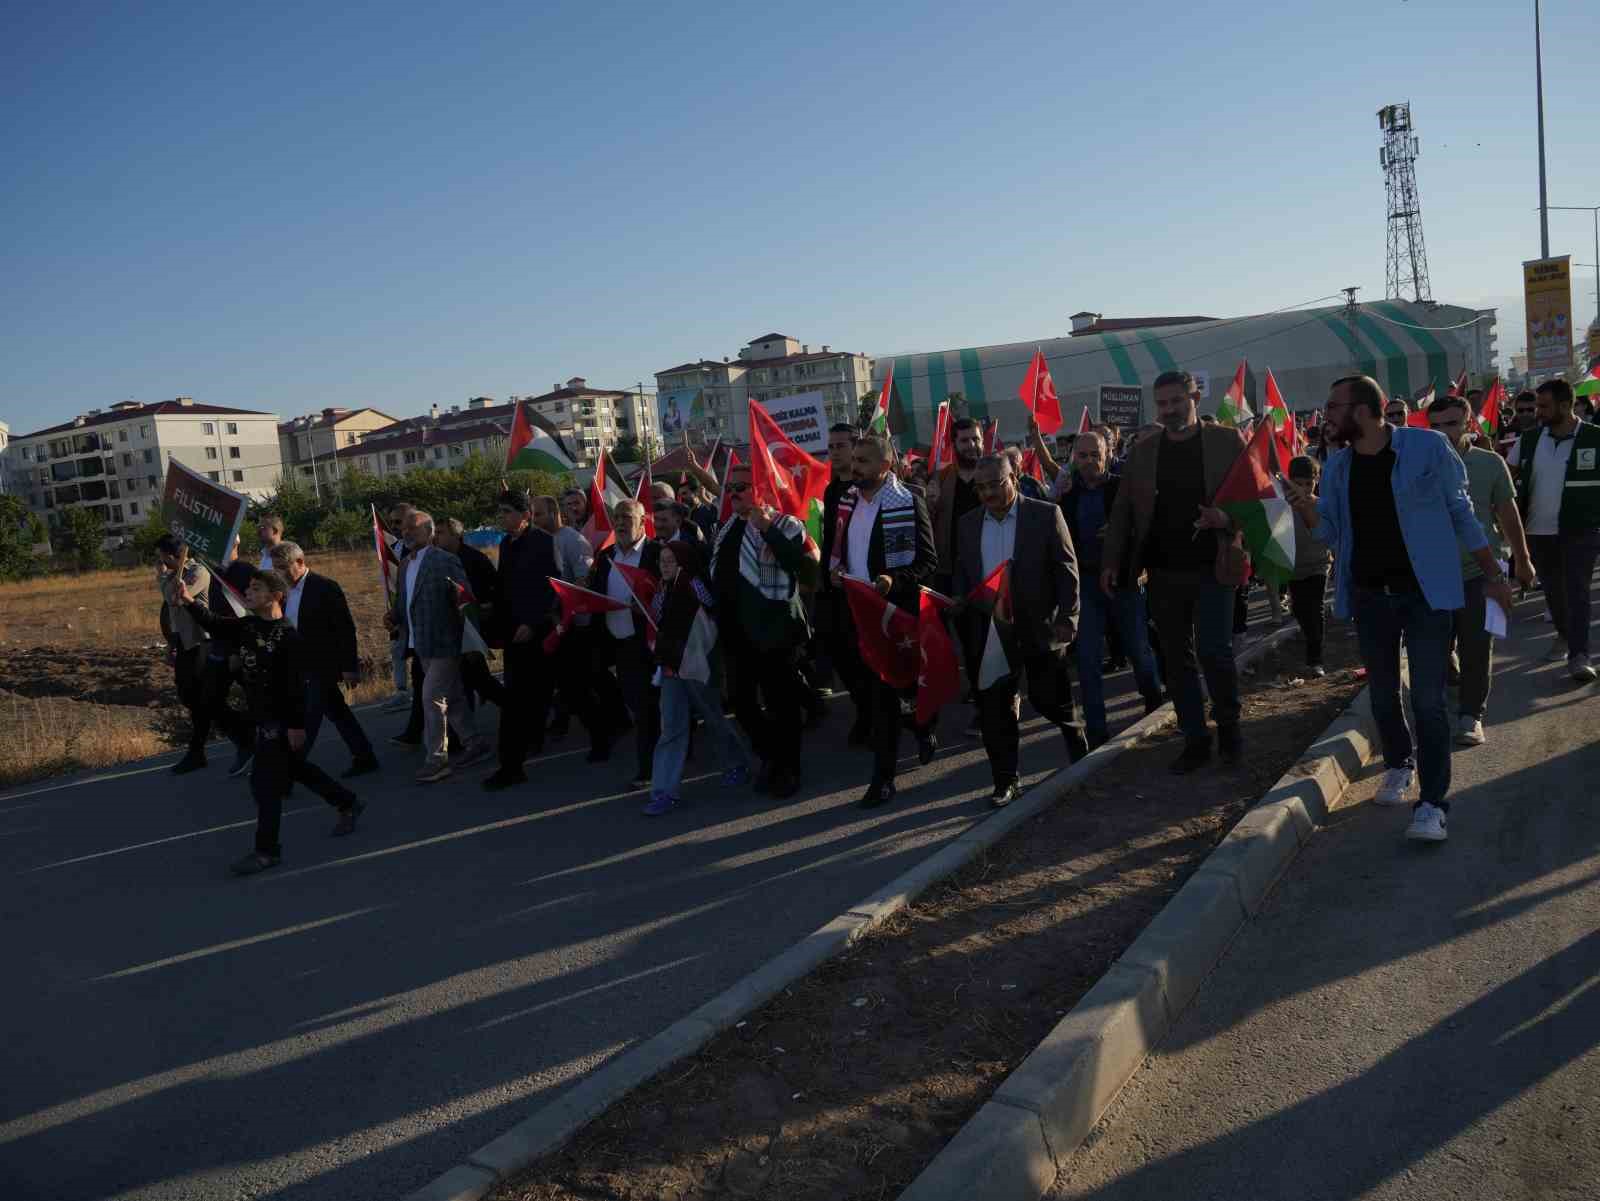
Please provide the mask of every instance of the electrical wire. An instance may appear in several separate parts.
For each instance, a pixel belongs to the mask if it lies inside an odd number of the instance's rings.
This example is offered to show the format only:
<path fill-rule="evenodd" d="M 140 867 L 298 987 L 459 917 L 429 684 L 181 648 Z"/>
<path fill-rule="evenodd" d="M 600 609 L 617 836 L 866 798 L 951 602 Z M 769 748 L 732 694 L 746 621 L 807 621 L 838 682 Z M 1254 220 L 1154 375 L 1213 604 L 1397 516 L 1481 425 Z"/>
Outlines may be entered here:
<path fill-rule="evenodd" d="M 1434 326 L 1418 325 L 1393 319 L 1375 311 L 1362 306 L 1365 313 L 1378 320 L 1404 328 L 1435 332 L 1444 332 L 1467 328 L 1485 321 L 1493 322 L 1495 318 L 1486 314 L 1481 314 L 1468 321 L 1454 325 L 1444 326 Z"/>

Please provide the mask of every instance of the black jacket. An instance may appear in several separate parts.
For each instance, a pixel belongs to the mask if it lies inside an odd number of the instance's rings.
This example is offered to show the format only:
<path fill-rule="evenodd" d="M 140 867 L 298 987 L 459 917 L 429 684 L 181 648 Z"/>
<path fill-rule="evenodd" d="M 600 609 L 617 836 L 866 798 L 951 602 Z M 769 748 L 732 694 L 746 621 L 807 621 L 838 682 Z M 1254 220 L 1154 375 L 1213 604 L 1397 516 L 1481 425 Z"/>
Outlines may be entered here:
<path fill-rule="evenodd" d="M 500 546 L 498 571 L 494 590 L 488 594 L 494 606 L 491 624 L 508 643 L 518 627 L 525 625 L 536 631 L 553 617 L 556 598 L 549 579 L 559 576 L 553 535 L 530 524 L 519 537 L 503 539 Z M 470 577 L 472 568 L 468 567 L 469 581 L 477 591 Z"/>
<path fill-rule="evenodd" d="M 870 580 L 886 574 L 891 577 L 892 585 L 888 595 L 889 601 L 897 606 L 915 611 L 918 607 L 920 586 L 927 584 L 939 569 L 939 556 L 934 543 L 933 526 L 924 494 L 920 489 L 908 488 L 913 500 L 915 527 L 915 549 L 913 561 L 910 565 L 892 570 L 886 569 L 883 542 L 883 514 L 880 510 L 874 523 L 867 555 L 866 576 Z M 859 565 L 846 564 L 853 569 Z"/>
<path fill-rule="evenodd" d="M 214 639 L 227 643 L 239 653 L 241 665 L 238 677 L 243 687 L 249 719 L 256 724 L 304 730 L 306 694 L 305 645 L 296 630 L 286 619 L 268 620 L 251 615 L 241 618 L 214 617 L 204 606 L 190 604 L 190 614 Z"/>
<path fill-rule="evenodd" d="M 1074 542 L 1079 564 L 1085 576 L 1091 571 L 1097 576 L 1102 563 L 1103 539 L 1096 539 L 1092 545 L 1086 540 L 1079 540 L 1076 520 L 1079 499 L 1083 490 L 1082 485 L 1075 481 L 1073 488 L 1061 496 L 1059 504 Z M 1121 482 L 1120 476 L 1113 474 L 1106 477 L 1099 490 L 1103 493 L 1107 528 Z M 1118 582 L 1118 588 L 1128 587 L 1128 565 L 1124 563 Z"/>
<path fill-rule="evenodd" d="M 614 542 L 596 554 L 587 587 L 596 592 L 606 594 L 613 560 L 616 553 L 616 545 Z M 658 578 L 660 574 L 659 562 L 661 543 L 654 539 L 646 539 L 642 541 L 640 566 Z"/>
<path fill-rule="evenodd" d="M 466 582 L 481 608 L 494 605 L 498 590 L 498 574 L 496 564 L 481 550 L 462 541 L 457 554 L 467 574 Z"/>
<path fill-rule="evenodd" d="M 1075 631 L 1080 611 L 1079 576 L 1072 540 L 1062 512 L 1056 505 L 1019 496 L 1010 583 L 1011 614 L 1019 647 L 1030 658 L 1056 650 L 1054 626 L 1062 623 Z M 983 582 L 981 536 L 987 510 L 982 506 L 963 515 L 958 522 L 958 553 L 954 573 L 955 597 L 962 599 Z M 969 609 L 964 631 L 970 656 L 981 658 L 987 623 L 977 609 Z"/>
<path fill-rule="evenodd" d="M 344 593 L 336 581 L 309 571 L 300 585 L 301 595 L 297 617 L 297 629 L 306 657 L 306 671 L 318 677 L 336 679 L 341 673 L 359 671 L 359 661 L 355 624 Z"/>
<path fill-rule="evenodd" d="M 658 626 L 654 651 L 657 664 L 676 673 L 680 669 L 684 652 L 696 618 L 703 605 L 693 586 L 696 580 L 709 592 L 709 588 L 703 580 L 680 571 L 671 585 L 664 584 L 658 594 L 659 608 Z"/>

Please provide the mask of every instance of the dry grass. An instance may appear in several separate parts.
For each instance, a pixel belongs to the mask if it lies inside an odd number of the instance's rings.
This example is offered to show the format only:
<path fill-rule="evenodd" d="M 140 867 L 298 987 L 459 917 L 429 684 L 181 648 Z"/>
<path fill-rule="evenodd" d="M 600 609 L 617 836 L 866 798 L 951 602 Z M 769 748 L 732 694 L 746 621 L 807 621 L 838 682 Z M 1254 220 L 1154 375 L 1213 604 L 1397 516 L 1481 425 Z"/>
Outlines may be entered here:
<path fill-rule="evenodd" d="M 0 738 L 0 787 L 71 770 L 107 767 L 182 747 L 189 723 L 168 696 L 159 698 L 154 690 L 135 704 L 95 704 L 63 694 L 18 670 L 19 651 L 42 650 L 68 674 L 80 663 L 83 692 L 96 688 L 105 669 L 90 666 L 90 659 L 115 651 L 134 664 L 138 675 L 161 654 L 160 601 L 153 567 L 140 567 L 0 585 L 0 719 L 7 734 Z M 363 678 L 349 693 L 353 705 L 382 700 L 394 693 L 388 636 L 382 624 L 383 595 L 371 553 L 310 554 L 310 567 L 342 584 L 356 621 Z"/>

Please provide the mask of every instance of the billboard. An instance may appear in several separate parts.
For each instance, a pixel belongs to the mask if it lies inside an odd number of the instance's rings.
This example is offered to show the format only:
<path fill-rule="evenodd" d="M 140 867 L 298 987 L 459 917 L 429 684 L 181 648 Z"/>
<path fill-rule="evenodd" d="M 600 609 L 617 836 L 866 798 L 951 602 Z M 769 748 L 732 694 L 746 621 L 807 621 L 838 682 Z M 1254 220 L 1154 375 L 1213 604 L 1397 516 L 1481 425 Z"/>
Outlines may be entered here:
<path fill-rule="evenodd" d="M 670 391 L 662 391 L 657 393 L 658 421 L 663 445 L 668 444 L 676 438 L 680 440 L 685 432 L 702 432 L 707 418 L 707 403 L 703 389 L 695 388 Z"/>
<path fill-rule="evenodd" d="M 1570 279 L 1570 255 L 1524 262 L 1525 298 L 1528 369 L 1531 374 L 1547 374 L 1568 370 L 1572 362 L 1572 309 Z"/>
<path fill-rule="evenodd" d="M 828 423 L 823 394 L 819 392 L 808 392 L 790 396 L 780 397 L 761 402 L 763 406 L 787 436 L 801 449 L 817 457 L 826 457 Z"/>
<path fill-rule="evenodd" d="M 174 458 L 167 463 L 162 509 L 163 521 L 172 533 L 187 543 L 194 554 L 213 564 L 223 564 L 236 538 L 248 505 L 248 498 L 194 471 Z"/>
<path fill-rule="evenodd" d="M 1139 385 L 1115 385 L 1101 384 L 1099 390 L 1099 419 L 1102 424 L 1113 424 L 1125 431 L 1131 431 L 1143 424 L 1142 410 L 1143 390 Z"/>

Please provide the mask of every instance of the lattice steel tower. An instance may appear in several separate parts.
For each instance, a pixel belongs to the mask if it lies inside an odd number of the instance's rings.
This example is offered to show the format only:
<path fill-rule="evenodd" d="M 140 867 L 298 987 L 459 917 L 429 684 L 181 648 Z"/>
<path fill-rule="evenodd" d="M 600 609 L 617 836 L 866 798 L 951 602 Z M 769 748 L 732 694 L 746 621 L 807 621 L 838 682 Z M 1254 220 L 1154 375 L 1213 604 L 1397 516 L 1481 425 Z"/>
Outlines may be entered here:
<path fill-rule="evenodd" d="M 1419 143 L 1413 132 L 1409 107 L 1407 103 L 1384 106 L 1377 114 L 1384 141 L 1380 151 L 1380 162 L 1385 174 L 1387 197 L 1387 252 L 1386 297 L 1405 299 L 1408 288 L 1414 301 L 1432 302 L 1414 165 L 1419 153 Z"/>

